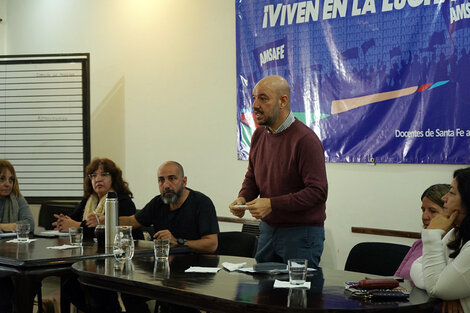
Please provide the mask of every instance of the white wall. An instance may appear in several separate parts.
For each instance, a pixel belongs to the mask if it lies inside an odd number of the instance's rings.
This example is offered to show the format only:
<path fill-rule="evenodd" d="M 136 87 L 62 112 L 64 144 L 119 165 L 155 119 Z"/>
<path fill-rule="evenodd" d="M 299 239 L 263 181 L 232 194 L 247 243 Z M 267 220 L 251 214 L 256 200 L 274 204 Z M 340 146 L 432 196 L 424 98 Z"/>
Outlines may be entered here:
<path fill-rule="evenodd" d="M 5 21 L 1 21 L 3 22 L 0 22 L 0 54 L 4 54 L 5 53 L 6 35 L 6 25 Z M 5 0 L 0 0 L 0 19 L 5 20 L 6 16 L 6 5 Z"/>
<path fill-rule="evenodd" d="M 248 163 L 236 160 L 236 75 L 235 52 L 235 0 L 67 0 L 5 0 L 7 9 L 4 23 L 8 22 L 6 54 L 91 52 L 91 104 L 92 156 L 107 156 L 117 161 L 123 169 L 134 195 L 137 206 L 141 207 L 157 193 L 156 176 L 157 167 L 166 160 L 176 160 L 182 163 L 188 177 L 188 186 L 208 194 L 214 201 L 219 216 L 231 216 L 227 206 L 237 195 Z M 413 240 L 350 233 L 351 226 L 373 227 L 409 231 L 420 231 L 420 195 L 427 186 L 434 183 L 450 182 L 452 171 L 462 166 L 438 165 L 398 165 L 326 164 L 330 188 L 326 224 L 327 239 L 322 265 L 331 267 L 342 268 L 350 248 L 357 242 L 369 240 L 399 242 L 411 244 Z"/>

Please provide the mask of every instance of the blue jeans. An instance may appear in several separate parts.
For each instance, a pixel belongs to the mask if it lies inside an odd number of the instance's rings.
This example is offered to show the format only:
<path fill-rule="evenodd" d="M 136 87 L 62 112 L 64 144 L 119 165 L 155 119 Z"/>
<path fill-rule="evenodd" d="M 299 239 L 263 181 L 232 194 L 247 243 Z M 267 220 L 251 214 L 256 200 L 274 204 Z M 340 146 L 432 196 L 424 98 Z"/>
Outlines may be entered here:
<path fill-rule="evenodd" d="M 308 266 L 314 268 L 318 267 L 323 249 L 325 235 L 324 234 L 324 227 L 316 226 L 302 226 L 280 227 L 274 227 L 270 226 L 264 222 L 260 222 L 260 234 L 255 258 L 258 263 L 267 262 L 280 262 L 287 263 L 288 260 L 296 258 L 308 260 Z"/>

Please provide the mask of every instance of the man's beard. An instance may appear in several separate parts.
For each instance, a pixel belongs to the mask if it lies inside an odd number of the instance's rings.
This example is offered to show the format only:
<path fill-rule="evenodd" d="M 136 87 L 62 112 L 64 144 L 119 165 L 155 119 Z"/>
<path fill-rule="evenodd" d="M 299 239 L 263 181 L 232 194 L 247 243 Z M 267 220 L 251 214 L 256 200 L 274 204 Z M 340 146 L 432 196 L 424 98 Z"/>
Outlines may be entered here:
<path fill-rule="evenodd" d="M 175 202 L 179 199 L 183 192 L 184 188 L 182 185 L 181 188 L 176 191 L 172 189 L 168 189 L 170 188 L 164 190 L 161 195 L 162 197 L 162 201 L 166 204 L 171 204 Z"/>
<path fill-rule="evenodd" d="M 263 121 L 261 121 L 257 120 L 258 125 L 270 127 L 275 124 L 279 116 L 279 113 L 277 112 L 272 112 L 274 113 L 268 116 L 263 111 L 259 109 L 255 109 L 254 111 L 255 113 L 259 112 L 260 114 L 264 115 L 265 120 Z"/>

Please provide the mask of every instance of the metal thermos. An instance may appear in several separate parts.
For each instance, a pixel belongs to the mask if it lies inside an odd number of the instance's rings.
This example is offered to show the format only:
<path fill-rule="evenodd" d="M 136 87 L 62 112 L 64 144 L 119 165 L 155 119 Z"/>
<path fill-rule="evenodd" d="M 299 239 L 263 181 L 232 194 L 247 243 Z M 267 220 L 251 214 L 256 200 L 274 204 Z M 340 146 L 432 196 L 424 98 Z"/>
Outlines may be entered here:
<path fill-rule="evenodd" d="M 118 200 L 116 192 L 108 192 L 105 202 L 105 248 L 112 248 L 115 235 L 116 231 L 116 227 L 118 224 Z"/>

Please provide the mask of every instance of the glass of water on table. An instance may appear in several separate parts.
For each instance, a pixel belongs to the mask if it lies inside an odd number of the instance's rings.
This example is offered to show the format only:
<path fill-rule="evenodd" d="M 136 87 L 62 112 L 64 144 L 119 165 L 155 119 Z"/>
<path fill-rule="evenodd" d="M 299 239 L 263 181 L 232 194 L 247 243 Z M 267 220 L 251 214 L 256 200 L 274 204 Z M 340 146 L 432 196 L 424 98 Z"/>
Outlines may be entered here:
<path fill-rule="evenodd" d="M 20 222 L 17 222 L 15 228 L 16 226 L 17 241 L 20 242 L 27 242 L 29 241 L 30 225 L 30 224 L 24 221 L 19 221 Z"/>
<path fill-rule="evenodd" d="M 291 285 L 303 285 L 306 281 L 308 262 L 306 259 L 291 259 L 287 261 L 289 262 L 288 263 L 289 281 Z"/>
<path fill-rule="evenodd" d="M 154 239 L 154 252 L 155 260 L 158 261 L 163 262 L 168 261 L 170 246 L 170 240 L 166 239 Z"/>
<path fill-rule="evenodd" d="M 75 246 L 82 246 L 83 236 L 83 227 L 70 227 L 69 230 L 69 235 L 70 245 Z"/>

